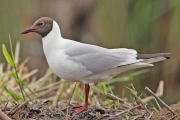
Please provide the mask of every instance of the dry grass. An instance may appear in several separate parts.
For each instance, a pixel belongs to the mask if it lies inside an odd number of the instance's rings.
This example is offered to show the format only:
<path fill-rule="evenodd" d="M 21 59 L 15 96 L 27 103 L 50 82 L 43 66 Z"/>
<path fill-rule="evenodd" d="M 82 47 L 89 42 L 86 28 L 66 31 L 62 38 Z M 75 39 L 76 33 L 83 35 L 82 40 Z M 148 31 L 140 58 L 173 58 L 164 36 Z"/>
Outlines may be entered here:
<path fill-rule="evenodd" d="M 100 83 L 91 86 L 90 97 L 89 102 L 94 105 L 91 105 L 88 109 L 82 113 L 78 115 L 74 114 L 71 108 L 72 106 L 79 105 L 84 102 L 84 97 L 83 86 L 79 83 L 71 83 L 61 79 L 60 80 L 48 69 L 46 73 L 43 77 L 39 78 L 35 77 L 38 72 L 37 68 L 36 70 L 29 71 L 26 65 L 30 58 L 25 59 L 22 63 L 19 63 L 19 57 L 20 45 L 18 42 L 14 54 L 11 44 L 11 55 L 6 51 L 6 59 L 9 64 L 6 67 L 4 63 L 0 63 L 0 94 L 1 92 L 0 101 L 0 108 L 2 109 L 0 112 L 0 118 L 3 119 L 7 118 L 10 119 L 8 116 L 14 119 L 22 119 L 33 118 L 37 119 L 44 118 L 50 119 L 51 117 L 54 119 L 118 119 L 120 118 L 125 119 L 150 119 L 157 110 L 157 109 L 148 105 L 148 101 L 149 102 L 156 99 L 152 96 L 149 96 L 142 98 L 135 89 L 133 85 L 128 86 L 126 90 L 129 90 L 132 96 L 131 101 L 127 98 L 120 98 L 114 95 L 112 89 L 113 91 L 114 85 L 111 83 L 131 80 L 127 78 L 138 75 L 148 71 L 149 70 L 142 70 L 129 75 L 114 79 L 109 82 L 105 83 Z M 158 88 L 156 93 L 152 95 L 159 97 L 163 96 L 164 83 L 161 81 Z M 160 104 L 156 101 L 156 105 L 161 110 Z M 106 96 L 105 100 L 99 96 L 101 95 Z M 75 85 L 78 87 L 74 90 Z"/>

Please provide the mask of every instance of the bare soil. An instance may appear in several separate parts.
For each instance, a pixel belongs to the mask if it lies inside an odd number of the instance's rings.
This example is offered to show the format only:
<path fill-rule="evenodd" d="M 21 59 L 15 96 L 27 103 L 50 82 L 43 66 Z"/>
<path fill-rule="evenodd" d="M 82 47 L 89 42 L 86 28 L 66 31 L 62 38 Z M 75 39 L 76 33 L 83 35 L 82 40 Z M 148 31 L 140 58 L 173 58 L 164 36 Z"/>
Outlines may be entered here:
<path fill-rule="evenodd" d="M 161 111 L 157 112 L 154 113 L 152 117 L 152 120 L 169 120 L 167 119 L 174 120 L 180 120 L 180 102 L 176 103 L 178 104 L 174 104 L 170 106 L 172 110 L 177 114 L 175 115 L 173 115 L 167 108 L 163 108 Z"/>

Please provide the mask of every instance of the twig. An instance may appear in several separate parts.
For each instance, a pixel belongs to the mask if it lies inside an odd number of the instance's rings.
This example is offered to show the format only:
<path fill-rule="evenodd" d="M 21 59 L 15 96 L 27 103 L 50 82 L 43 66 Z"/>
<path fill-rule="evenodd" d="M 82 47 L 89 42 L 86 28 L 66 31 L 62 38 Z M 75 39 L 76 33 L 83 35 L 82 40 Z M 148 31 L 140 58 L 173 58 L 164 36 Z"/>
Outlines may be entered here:
<path fill-rule="evenodd" d="M 124 103 L 125 101 L 118 97 L 109 93 L 107 93 L 106 96 L 107 99 L 114 100 L 119 102 Z"/>
<path fill-rule="evenodd" d="M 150 120 L 154 112 L 153 111 L 147 119 L 148 120 Z"/>
<path fill-rule="evenodd" d="M 70 107 L 67 107 L 66 112 L 66 120 L 68 120 L 68 111 L 69 113 L 68 108 Z"/>
<path fill-rule="evenodd" d="M 134 96 L 135 100 L 138 105 L 141 104 L 144 109 L 149 113 L 149 116 L 151 114 L 149 110 L 147 109 L 145 105 L 140 99 L 137 95 L 137 91 L 135 91 L 135 90 L 128 87 L 125 87 L 130 90 L 131 94 Z"/>
<path fill-rule="evenodd" d="M 102 107 L 100 106 L 95 106 L 95 111 L 99 111 L 100 113 L 105 113 L 106 110 Z M 101 111 L 102 112 L 100 112 L 100 111 Z"/>
<path fill-rule="evenodd" d="M 96 94 L 97 93 L 94 93 L 92 98 L 94 99 L 92 99 L 94 104 L 96 105 L 94 106 L 100 106 L 100 103 Z"/>
<path fill-rule="evenodd" d="M 179 113 L 175 115 L 168 120 L 172 120 L 179 115 L 180 115 L 180 113 Z"/>
<path fill-rule="evenodd" d="M 146 90 L 150 93 L 161 103 L 172 113 L 173 113 L 174 116 L 175 114 L 175 112 L 164 102 L 157 96 L 146 86 L 145 89 Z"/>
<path fill-rule="evenodd" d="M 92 98 L 94 105 L 95 103 L 95 107 L 96 111 L 102 111 L 99 113 L 103 113 L 101 112 L 105 113 L 105 109 L 102 107 L 101 106 L 97 96 L 95 92 L 93 95 L 93 100 Z"/>
<path fill-rule="evenodd" d="M 3 120 L 13 120 L 10 118 L 0 110 L 0 119 Z"/>
<path fill-rule="evenodd" d="M 138 105 L 134 107 L 121 112 L 113 116 L 113 117 L 121 115 L 127 112 L 140 107 L 141 105 L 142 104 Z"/>
<path fill-rule="evenodd" d="M 135 90 L 135 88 L 131 82 L 129 86 L 129 87 L 134 90 Z"/>
<path fill-rule="evenodd" d="M 142 107 L 145 107 L 143 103 L 141 103 L 141 102 L 139 98 L 141 98 L 135 95 L 134 99 L 135 97 L 135 103 L 136 101 L 137 105 L 142 104 L 144 106 Z M 131 82 L 129 86 L 132 90 L 136 91 L 135 88 Z"/>
<path fill-rule="evenodd" d="M 9 114 L 17 108 L 18 107 L 14 107 L 11 109 L 10 110 L 8 113 L 7 111 L 7 115 L 11 115 Z"/>
<path fill-rule="evenodd" d="M 26 104 L 27 105 L 28 102 L 27 101 L 25 102 L 14 109 L 8 113 L 8 115 L 12 115 L 16 113 L 19 109 L 23 108 Z"/>
<path fill-rule="evenodd" d="M 159 85 L 155 94 L 155 95 L 159 97 L 163 96 L 164 85 L 164 81 L 160 81 L 159 84 Z M 144 103 L 146 103 L 152 100 L 153 99 L 155 98 L 151 95 L 152 96 L 149 96 L 140 100 Z"/>

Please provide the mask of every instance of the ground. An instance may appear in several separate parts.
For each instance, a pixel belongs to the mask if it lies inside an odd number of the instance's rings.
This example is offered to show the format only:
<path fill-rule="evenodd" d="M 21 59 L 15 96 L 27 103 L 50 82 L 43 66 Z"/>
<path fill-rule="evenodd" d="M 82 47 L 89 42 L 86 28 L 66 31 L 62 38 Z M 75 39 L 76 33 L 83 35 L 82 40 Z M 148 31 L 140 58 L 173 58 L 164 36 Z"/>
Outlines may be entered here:
<path fill-rule="evenodd" d="M 120 104 L 116 106 L 107 107 L 107 106 L 103 108 L 99 106 L 100 107 L 98 107 L 94 105 L 90 105 L 87 110 L 77 115 L 73 112 L 72 107 L 71 105 L 68 109 L 68 112 L 66 108 L 62 109 L 54 107 L 52 107 L 46 103 L 32 103 L 24 102 L 24 103 L 20 105 L 16 105 L 15 107 L 5 107 L 1 110 L 5 113 L 11 118 L 14 120 L 67 120 L 115 120 L 119 120 L 121 119 L 126 120 L 130 120 L 134 119 L 139 120 L 146 120 L 150 119 L 155 120 L 166 120 L 171 118 L 175 120 L 179 120 L 180 118 L 180 102 L 176 104 L 170 106 L 172 109 L 176 114 L 176 116 L 175 116 L 166 108 L 164 108 L 158 112 L 148 109 L 148 111 L 141 106 L 142 105 L 124 104 Z M 68 113 L 68 115 L 65 114 Z M 147 112 L 149 111 L 150 113 Z"/>

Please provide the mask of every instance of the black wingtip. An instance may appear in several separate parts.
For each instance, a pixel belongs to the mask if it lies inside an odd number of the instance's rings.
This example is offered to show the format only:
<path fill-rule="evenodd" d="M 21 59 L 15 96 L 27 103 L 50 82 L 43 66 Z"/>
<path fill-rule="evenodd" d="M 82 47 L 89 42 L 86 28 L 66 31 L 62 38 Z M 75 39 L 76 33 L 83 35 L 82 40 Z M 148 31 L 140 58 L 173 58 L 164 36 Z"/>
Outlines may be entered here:
<path fill-rule="evenodd" d="M 137 59 L 147 59 L 159 57 L 165 57 L 166 59 L 170 59 L 169 55 L 172 53 L 156 53 L 154 54 L 139 54 L 137 55 Z"/>
<path fill-rule="evenodd" d="M 164 57 L 167 59 L 171 59 L 171 57 Z"/>

